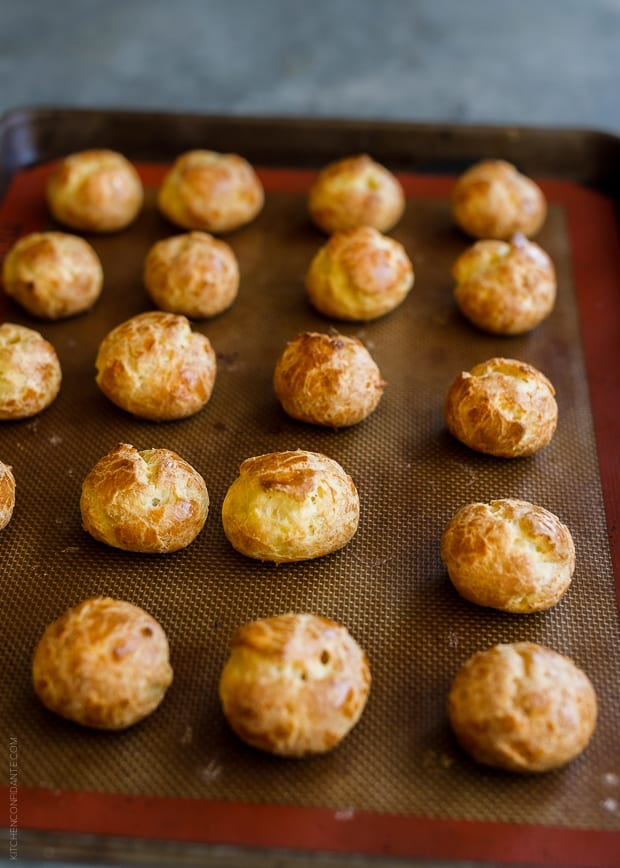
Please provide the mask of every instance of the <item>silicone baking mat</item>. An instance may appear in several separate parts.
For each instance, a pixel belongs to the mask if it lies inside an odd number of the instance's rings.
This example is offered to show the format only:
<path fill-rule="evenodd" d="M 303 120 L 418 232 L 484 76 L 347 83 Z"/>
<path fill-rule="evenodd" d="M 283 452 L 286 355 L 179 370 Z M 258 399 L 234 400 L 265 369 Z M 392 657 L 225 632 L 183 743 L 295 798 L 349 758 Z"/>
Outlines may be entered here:
<path fill-rule="evenodd" d="M 559 298 L 552 316 L 527 337 L 501 338 L 480 334 L 457 313 L 452 296 L 450 264 L 469 242 L 451 224 L 448 194 L 454 178 L 400 173 L 409 197 L 405 215 L 392 234 L 405 245 L 415 267 L 416 285 L 403 305 L 381 320 L 362 325 L 337 323 L 316 315 L 305 299 L 303 278 L 311 257 L 325 239 L 308 221 L 304 200 L 313 171 L 265 168 L 266 207 L 255 223 L 226 237 L 241 263 L 241 293 L 230 311 L 193 327 L 209 336 L 218 356 L 217 384 L 208 406 L 193 418 L 161 425 L 135 419 L 107 402 L 94 383 L 94 359 L 100 339 L 117 323 L 152 306 L 142 286 L 142 262 L 152 243 L 177 231 L 158 215 L 154 195 L 166 164 L 139 165 L 147 190 L 145 208 L 133 227 L 110 237 L 87 236 L 104 262 L 105 284 L 101 299 L 90 313 L 61 323 L 38 323 L 6 301 L 4 318 L 37 328 L 55 345 L 63 368 L 63 389 L 52 406 L 34 419 L 1 425 L 0 458 L 13 466 L 19 487 L 15 516 L 0 538 L 3 562 L 2 729 L 17 740 L 23 818 L 31 828 L 169 837 L 189 840 L 449 856 L 451 846 L 436 838 L 442 828 L 477 842 L 459 855 L 484 856 L 481 832 L 494 829 L 504 836 L 542 833 L 563 848 L 565 864 L 603 864 L 620 821 L 617 723 L 620 718 L 620 639 L 614 582 L 577 293 L 599 305 L 618 274 L 611 201 L 566 181 L 541 181 L 551 203 L 548 221 L 537 239 L 556 262 Z M 219 708 L 217 685 L 232 630 L 245 620 L 291 610 L 316 612 L 345 623 L 369 655 L 373 679 L 370 701 L 359 724 L 333 754 L 298 761 L 278 759 L 243 746 L 229 730 Z M 540 776 L 514 776 L 479 767 L 458 748 L 447 725 L 446 696 L 455 671 L 470 654 L 495 642 L 534 640 L 572 657 L 592 677 L 601 709 L 595 737 L 586 753 L 563 770 Z M 158 618 L 169 636 L 175 678 L 163 704 L 153 716 L 122 734 L 88 731 L 51 715 L 37 701 L 30 684 L 30 655 L 44 627 L 71 605 L 101 593 L 140 604 Z M 360 531 L 346 548 L 326 558 L 280 567 L 247 560 L 230 549 L 221 527 L 220 504 L 244 457 L 296 447 L 320 451 L 338 460 L 353 477 L 361 497 Z M 454 593 L 439 557 L 439 538 L 447 520 L 463 503 L 506 496 L 525 498 L 551 509 L 571 528 L 577 548 L 577 570 L 569 594 L 549 612 L 518 617 L 474 607 Z M 82 479 L 97 460 L 119 442 L 175 449 L 203 474 L 212 503 L 205 530 L 189 548 L 171 556 L 144 556 L 112 550 L 91 540 L 80 528 L 79 498 Z M 473 453 L 447 435 L 442 414 L 443 396 L 456 373 L 496 354 L 523 359 L 543 370 L 556 386 L 561 422 L 550 446 L 533 457 L 509 462 Z M 339 432 L 314 428 L 286 418 L 270 386 L 275 361 L 287 341 L 302 330 L 338 331 L 364 340 L 389 384 L 377 411 L 362 424 Z M 32 228 L 52 227 L 42 196 L 49 164 L 17 173 L 0 212 L 2 248 Z M 156 820 L 160 810 L 182 803 L 189 820 L 169 831 Z M 513 851 L 520 859 L 532 856 L 523 842 Z M 429 852 L 420 841 L 432 831 L 435 843 Z"/>

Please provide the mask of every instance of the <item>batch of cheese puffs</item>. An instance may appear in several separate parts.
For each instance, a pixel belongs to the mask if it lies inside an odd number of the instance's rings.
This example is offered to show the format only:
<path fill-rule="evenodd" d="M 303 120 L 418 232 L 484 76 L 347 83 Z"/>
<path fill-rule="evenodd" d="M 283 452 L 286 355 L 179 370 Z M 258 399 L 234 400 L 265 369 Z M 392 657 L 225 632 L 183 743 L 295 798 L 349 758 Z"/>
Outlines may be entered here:
<path fill-rule="evenodd" d="M 96 384 L 107 399 L 132 416 L 148 420 L 180 420 L 200 412 L 209 401 L 216 377 L 216 356 L 208 338 L 192 328 L 192 322 L 222 314 L 235 303 L 239 285 L 239 263 L 224 236 L 256 219 L 264 204 L 264 189 L 254 168 L 240 155 L 197 150 L 182 154 L 168 170 L 158 191 L 157 207 L 171 225 L 171 236 L 155 242 L 146 257 L 142 276 L 154 308 L 117 325 L 102 340 L 96 356 Z M 335 749 L 363 715 L 371 685 L 370 662 L 346 626 L 309 612 L 287 612 L 241 625 L 233 634 L 218 686 L 223 714 L 238 737 L 255 748 L 293 758 Z M 596 725 L 597 701 L 590 678 L 567 657 L 531 641 L 481 648 L 455 674 L 447 701 L 449 721 L 459 743 L 477 762 L 516 772 L 543 772 L 569 763 L 587 747 Z M 144 609 L 123 600 L 100 597 L 82 600 L 45 629 L 32 655 L 33 690 L 49 710 L 87 727 L 123 730 L 156 711 L 173 679 L 167 637 L 161 625 Z M 532 239 L 546 220 L 547 204 L 540 186 L 503 160 L 483 160 L 454 181 L 451 216 L 470 244 L 453 265 L 456 305 L 473 327 L 495 335 L 523 334 L 537 327 L 553 311 L 556 295 L 555 269 L 549 255 Z M 334 161 L 317 173 L 306 195 L 309 217 L 326 237 L 306 269 L 305 286 L 309 303 L 329 320 L 364 323 L 397 313 L 414 285 L 414 267 L 404 247 L 388 234 L 404 213 L 405 197 L 397 176 L 366 154 Z M 86 313 L 102 292 L 103 269 L 95 250 L 80 233 L 121 233 L 143 209 L 144 189 L 136 169 L 121 153 L 92 149 L 67 156 L 55 165 L 45 186 L 49 214 L 65 231 L 38 231 L 19 238 L 5 256 L 2 272 L 4 292 L 34 318 L 51 321 Z M 222 501 L 221 520 L 228 543 L 244 557 L 283 564 L 324 557 L 346 546 L 357 532 L 360 513 L 358 490 L 344 467 L 323 453 L 295 450 L 247 457 Z M 551 608 L 568 592 L 575 567 L 575 548 L 569 528 L 543 505 L 509 498 L 463 505 L 449 521 L 440 540 L 442 561 L 457 592 L 474 604 L 524 616 Z M 205 479 L 182 456 L 163 448 L 142 450 L 122 442 L 95 464 L 82 482 L 80 507 L 83 529 L 103 546 L 158 555 L 188 547 L 203 530 L 210 507 Z M 456 375 L 443 400 L 449 433 L 471 449 L 511 462 L 545 448 L 559 423 L 554 387 L 545 374 L 520 359 L 494 357 Z M 273 370 L 273 389 L 285 413 L 304 424 L 336 429 L 360 424 L 380 407 L 385 384 L 378 366 L 363 341 L 332 332 L 301 332 L 285 346 Z M 0 420 L 23 420 L 46 411 L 61 389 L 62 372 L 55 348 L 36 330 L 8 322 L 0 325 Z M 19 488 L 6 455 L 0 459 L 0 526 L 10 522 Z"/>

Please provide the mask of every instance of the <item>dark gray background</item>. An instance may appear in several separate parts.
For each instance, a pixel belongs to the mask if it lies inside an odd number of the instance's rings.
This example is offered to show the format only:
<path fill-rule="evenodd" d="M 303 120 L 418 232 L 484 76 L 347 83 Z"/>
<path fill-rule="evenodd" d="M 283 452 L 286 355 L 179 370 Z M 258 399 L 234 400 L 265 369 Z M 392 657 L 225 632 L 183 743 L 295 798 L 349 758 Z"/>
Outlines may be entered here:
<path fill-rule="evenodd" d="M 0 112 L 18 106 L 51 105 L 140 108 L 245 114 L 306 115 L 589 127 L 620 132 L 620 0 L 361 0 L 72 0 L 0 0 Z"/>

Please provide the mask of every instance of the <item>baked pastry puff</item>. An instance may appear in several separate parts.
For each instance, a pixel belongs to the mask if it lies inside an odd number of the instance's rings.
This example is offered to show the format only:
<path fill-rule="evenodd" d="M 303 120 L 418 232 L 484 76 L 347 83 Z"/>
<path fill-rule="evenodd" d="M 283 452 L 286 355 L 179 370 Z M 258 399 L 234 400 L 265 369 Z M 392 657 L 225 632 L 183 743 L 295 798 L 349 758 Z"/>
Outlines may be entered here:
<path fill-rule="evenodd" d="M 351 230 L 335 233 L 319 250 L 313 258 L 306 275 L 305 285 L 310 303 L 323 315 L 346 321 L 370 321 L 389 313 L 405 300 L 414 283 L 414 273 L 413 266 L 403 246 L 394 239 L 384 235 L 372 227 L 366 226 Z"/>
<path fill-rule="evenodd" d="M 65 718 L 85 726 L 109 730 L 119 730 L 131 726 L 149 715 L 158 707 L 173 679 L 167 638 L 161 625 L 146 611 L 128 602 L 105 597 L 96 597 L 82 602 L 69 610 L 46 628 L 34 652 L 32 670 L 34 690 L 41 701 L 48 709 Z"/>
<path fill-rule="evenodd" d="M 558 412 L 554 387 L 545 375 L 532 366 L 521 361 L 496 357 L 475 366 L 468 372 L 461 372 L 449 387 L 444 408 L 447 427 L 451 434 L 472 449 L 495 456 L 508 458 L 528 456 L 543 448 L 550 442 L 557 427 Z"/>
<path fill-rule="evenodd" d="M 158 205 L 161 212 L 171 222 L 185 229 L 195 229 L 217 234 L 232 231 L 254 220 L 260 212 L 264 203 L 264 190 L 259 178 L 249 162 L 237 154 L 224 154 L 209 150 L 192 150 L 179 156 L 165 177 L 158 192 Z"/>
<path fill-rule="evenodd" d="M 107 334 L 101 343 L 96 357 L 97 383 L 101 390 L 113 403 L 136 416 L 155 421 L 179 419 L 193 415 L 204 407 L 211 397 L 216 375 L 216 356 L 209 340 L 205 335 L 192 330 L 189 321 L 184 316 L 158 311 L 150 311 L 136 316 L 122 323 Z"/>
<path fill-rule="evenodd" d="M 309 190 L 308 207 L 311 219 L 323 231 L 328 234 L 370 225 L 381 232 L 387 232 L 401 219 L 405 205 L 405 198 L 401 184 L 389 170 L 366 154 L 349 157 L 330 163 L 318 175 Z"/>
<path fill-rule="evenodd" d="M 385 385 L 376 362 L 360 340 L 342 335 L 330 335 L 313 332 L 304 332 L 288 343 L 276 364 L 274 374 L 274 390 L 285 412 L 291 417 L 304 422 L 337 428 L 354 425 L 363 420 L 375 410 L 381 398 Z"/>
<path fill-rule="evenodd" d="M 467 234 L 476 238 L 508 240 L 517 232 L 531 237 L 538 232 L 546 219 L 547 209 L 546 199 L 541 189 L 534 181 L 518 171 L 515 166 L 505 160 L 483 160 L 469 168 L 457 181 L 452 192 L 452 214 L 457 225 Z"/>
<path fill-rule="evenodd" d="M 529 502 L 516 499 L 502 499 L 484 503 L 471 503 L 460 508 L 447 525 L 441 538 L 441 555 L 453 585 L 464 598 L 476 604 L 514 613 L 529 613 L 548 609 L 556 604 L 569 588 L 575 568 L 575 548 L 570 530 L 552 512 Z"/>
<path fill-rule="evenodd" d="M 16 484 L 14 475 L 10 466 L 0 461 L 0 530 L 4 529 L 8 524 L 12 517 L 15 505 L 16 497 Z"/>
<path fill-rule="evenodd" d="M 230 655 L 221 674 L 219 692 L 224 714 L 235 733 L 250 746 L 286 757 L 299 757 L 327 752 L 335 748 L 359 720 L 367 702 L 371 680 L 369 664 L 365 654 L 346 628 L 330 619 L 310 614 L 287 613 L 251 622 L 237 629 L 232 637 Z"/>
<path fill-rule="evenodd" d="M 45 409 L 55 400 L 60 389 L 62 377 L 60 362 L 53 346 L 37 331 L 14 323 L 1 323 L 0 330 L 0 420 L 13 420 L 31 417 Z"/>
<path fill-rule="evenodd" d="M 141 180 L 134 166 L 120 153 L 107 149 L 92 149 L 65 156 L 53 170 L 48 180 L 46 190 L 47 202 L 52 215 L 62 224 L 77 230 L 95 232 L 114 232 L 126 227 L 136 219 L 142 207 L 144 195 Z"/>
<path fill-rule="evenodd" d="M 11 297 L 32 315 L 43 319 L 56 320 L 79 314 L 91 308 L 100 295 L 103 283 L 103 272 L 100 260 L 91 245 L 81 237 L 61 232 L 33 232 L 21 238 L 9 250 L 3 264 L 3 283 L 6 294 Z"/>
<path fill-rule="evenodd" d="M 576 758 L 587 746 L 594 732 L 597 715 L 597 701 L 595 691 L 587 675 L 570 659 L 548 648 L 532 642 L 518 642 L 511 644 L 499 644 L 473 655 L 461 668 L 454 679 L 449 693 L 448 706 L 451 726 L 461 746 L 479 763 L 514 772 L 531 773 L 545 772 L 562 766 Z"/>
<path fill-rule="evenodd" d="M 204 232 L 193 231 L 156 242 L 147 254 L 144 270 L 144 284 L 151 298 L 159 309 L 197 319 L 212 317 L 228 309 L 236 298 L 239 285 L 239 267 L 233 250 L 227 243 Z"/>
<path fill-rule="evenodd" d="M 192 466 L 173 451 L 159 448 L 139 451 L 129 444 L 121 443 L 97 462 L 83 481 L 80 504 L 83 528 L 96 539 L 110 546 L 130 551 L 148 553 L 166 553 L 176 551 L 189 545 L 202 530 L 208 514 L 209 498 L 205 480 Z"/>
<path fill-rule="evenodd" d="M 517 234 L 508 242 L 493 240 L 478 241 L 460 255 L 454 264 L 452 273 L 456 282 L 455 299 L 463 315 L 479 328 L 490 333 L 502 335 L 517 335 L 530 331 L 542 322 L 552 311 L 555 303 L 557 286 L 554 267 L 550 258 L 542 248 L 521 234 Z"/>
<path fill-rule="evenodd" d="M 332 553 L 346 545 L 356 533 L 359 519 L 359 496 L 352 479 L 336 461 L 320 453 L 298 450 L 286 452 L 271 453 L 247 459 L 241 465 L 238 478 L 229 487 L 222 506 L 222 518 L 224 531 L 231 545 L 242 554 L 258 560 L 281 563 L 311 559 Z"/>

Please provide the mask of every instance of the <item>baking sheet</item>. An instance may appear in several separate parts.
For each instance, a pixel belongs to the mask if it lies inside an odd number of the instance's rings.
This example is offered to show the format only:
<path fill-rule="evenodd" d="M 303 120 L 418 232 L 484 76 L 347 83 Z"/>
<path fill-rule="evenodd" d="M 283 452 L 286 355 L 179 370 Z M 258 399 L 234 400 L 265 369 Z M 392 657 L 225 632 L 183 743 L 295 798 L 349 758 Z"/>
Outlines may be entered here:
<path fill-rule="evenodd" d="M 325 811 L 341 825 L 359 817 L 413 817 L 496 826 L 610 831 L 618 828 L 617 796 L 618 628 L 615 592 L 575 284 L 576 214 L 607 215 L 607 201 L 570 183 L 550 182 L 551 214 L 539 240 L 557 264 L 560 292 L 554 315 L 529 336 L 507 339 L 481 335 L 454 310 L 449 265 L 468 242 L 451 225 L 447 195 L 451 178 L 400 174 L 410 195 L 406 215 L 392 234 L 406 245 L 416 270 L 416 284 L 407 302 L 387 317 L 363 326 L 330 322 L 315 314 L 305 300 L 302 275 L 323 238 L 307 221 L 304 195 L 313 172 L 265 167 L 266 209 L 254 224 L 227 237 L 241 264 L 241 294 L 230 312 L 194 326 L 209 336 L 218 354 L 218 379 L 211 403 L 193 419 L 160 425 L 134 420 L 107 402 L 95 387 L 93 363 L 99 340 L 116 323 L 151 306 L 141 284 L 142 261 L 151 243 L 176 231 L 155 212 L 154 193 L 166 163 L 140 165 L 148 190 L 146 208 L 133 228 L 106 238 L 88 237 L 102 257 L 106 279 L 103 297 L 91 314 L 61 323 L 35 324 L 9 304 L 6 317 L 39 328 L 58 349 L 64 373 L 63 391 L 53 406 L 34 420 L 2 425 L 2 459 L 12 464 L 18 479 L 18 508 L 0 542 L 6 566 L 4 690 L 7 702 L 3 724 L 19 734 L 19 785 L 48 796 L 48 817 L 59 791 L 193 801 L 193 805 L 250 805 Z M 231 630 L 244 620 L 290 609 L 319 612 L 345 623 L 369 654 L 374 679 L 370 703 L 359 725 L 334 754 L 295 763 L 246 749 L 228 730 L 217 702 L 217 683 Z M 497 642 L 533 639 L 570 655 L 591 675 L 602 705 L 595 739 L 585 755 L 558 773 L 517 778 L 477 767 L 456 747 L 446 723 L 445 700 L 452 675 L 470 653 Z M 175 681 L 158 713 L 122 734 L 92 733 L 53 717 L 38 705 L 29 684 L 29 656 L 44 626 L 67 607 L 95 593 L 108 593 L 144 606 L 162 622 L 170 638 Z M 357 483 L 363 508 L 360 529 L 350 546 L 326 559 L 277 567 L 251 562 L 232 552 L 222 532 L 218 509 L 241 461 L 252 454 L 298 447 L 322 451 L 340 461 Z M 447 520 L 466 501 L 506 496 L 524 497 L 552 509 L 571 527 L 577 547 L 578 566 L 570 593 L 550 612 L 518 617 L 478 609 L 455 595 L 439 560 L 438 539 Z M 121 439 L 143 448 L 166 445 L 183 455 L 205 476 L 213 505 L 203 534 L 186 551 L 157 558 L 117 552 L 94 543 L 80 529 L 78 502 L 81 481 L 92 465 Z M 561 426 L 549 447 L 533 458 L 507 462 L 472 453 L 449 437 L 443 425 L 442 398 L 455 373 L 493 355 L 506 355 L 532 362 L 553 380 L 558 394 Z M 361 425 L 338 433 L 305 426 L 285 418 L 270 389 L 274 363 L 285 342 L 302 329 L 334 329 L 363 338 L 389 384 L 378 411 Z M 41 202 L 46 166 L 17 177 L 0 216 L 3 244 L 33 225 L 51 225 Z M 404 853 L 416 853 L 414 840 L 402 845 Z M 268 841 L 278 844 L 277 821 Z M 353 835 L 348 848 L 361 847 Z M 370 843 L 359 852 L 377 852 Z"/>

